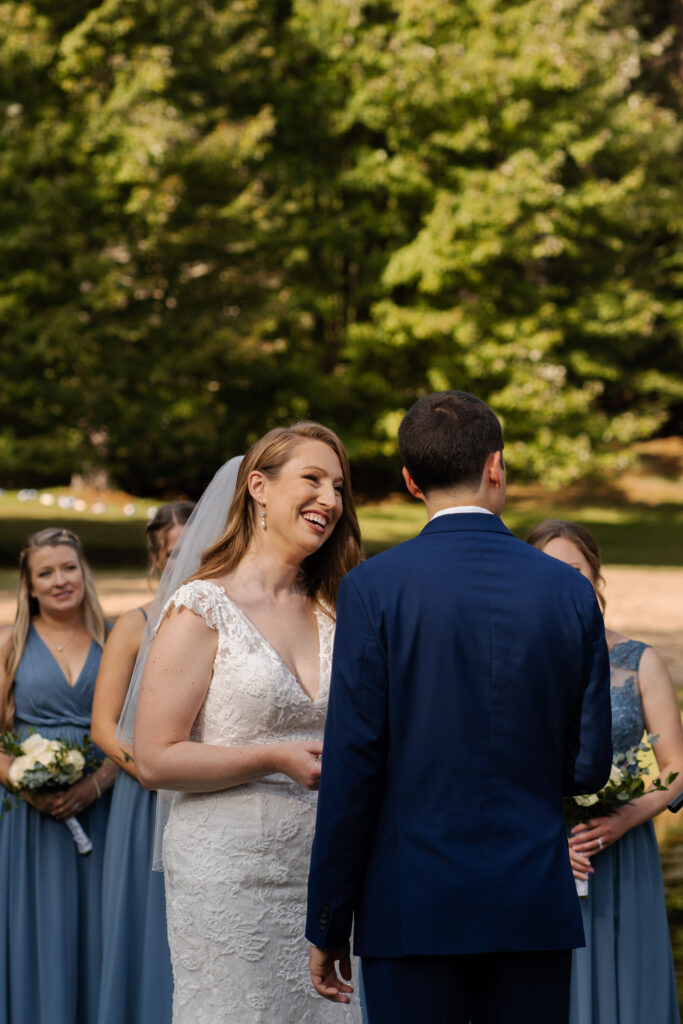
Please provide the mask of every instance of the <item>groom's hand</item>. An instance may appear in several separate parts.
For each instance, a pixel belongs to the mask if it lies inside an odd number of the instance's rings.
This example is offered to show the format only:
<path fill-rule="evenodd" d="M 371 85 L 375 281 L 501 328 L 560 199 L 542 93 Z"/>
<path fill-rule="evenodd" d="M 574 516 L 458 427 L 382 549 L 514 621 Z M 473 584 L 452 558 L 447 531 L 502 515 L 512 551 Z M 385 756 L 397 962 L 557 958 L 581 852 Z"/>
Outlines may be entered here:
<path fill-rule="evenodd" d="M 353 992 L 353 987 L 345 983 L 342 978 L 347 981 L 351 980 L 352 974 L 349 943 L 342 947 L 334 950 L 323 950 L 311 945 L 309 956 L 309 968 L 312 982 L 315 989 L 320 995 L 333 1002 L 350 1003 L 350 998 L 348 994 Z M 341 977 L 337 974 L 335 965 L 339 961 L 339 973 Z"/>

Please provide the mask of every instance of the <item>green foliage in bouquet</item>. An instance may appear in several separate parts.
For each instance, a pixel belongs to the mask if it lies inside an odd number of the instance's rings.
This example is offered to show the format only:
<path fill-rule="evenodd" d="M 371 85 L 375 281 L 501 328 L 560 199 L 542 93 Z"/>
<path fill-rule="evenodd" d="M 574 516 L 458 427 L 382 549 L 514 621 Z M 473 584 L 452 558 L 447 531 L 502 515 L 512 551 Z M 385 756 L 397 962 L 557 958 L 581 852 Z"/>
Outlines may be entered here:
<path fill-rule="evenodd" d="M 671 772 L 663 782 L 659 776 L 650 780 L 648 767 L 642 763 L 641 754 L 651 754 L 658 737 L 653 734 L 647 734 L 644 740 L 615 757 L 608 782 L 598 793 L 565 797 L 564 806 L 565 819 L 572 825 L 588 822 L 592 819 L 614 813 L 622 806 L 642 796 L 649 791 L 656 790 L 665 791 L 672 783 L 679 773 Z"/>
<path fill-rule="evenodd" d="M 60 739 L 47 739 L 30 729 L 28 736 L 22 740 L 13 732 L 0 733 L 0 750 L 14 759 L 4 786 L 8 793 L 2 800 L 2 814 L 10 811 L 25 792 L 34 792 L 40 790 L 57 790 L 65 788 L 73 784 L 89 771 L 93 771 L 99 766 L 100 760 L 90 736 L 86 735 L 80 744 Z"/>

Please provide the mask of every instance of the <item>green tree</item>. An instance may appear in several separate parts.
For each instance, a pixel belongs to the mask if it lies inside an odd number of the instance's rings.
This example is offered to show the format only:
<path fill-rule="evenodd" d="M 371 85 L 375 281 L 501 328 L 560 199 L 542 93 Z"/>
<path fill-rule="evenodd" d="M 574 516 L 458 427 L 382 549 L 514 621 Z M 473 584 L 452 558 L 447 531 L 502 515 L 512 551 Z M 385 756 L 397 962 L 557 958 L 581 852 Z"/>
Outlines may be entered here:
<path fill-rule="evenodd" d="M 91 466 L 106 466 L 116 480 L 134 491 L 199 490 L 218 464 L 273 424 L 308 415 L 335 425 L 349 444 L 361 485 L 378 487 L 395 475 L 395 427 L 403 409 L 428 388 L 464 387 L 488 399 L 506 420 L 510 460 L 520 472 L 567 481 L 616 460 L 621 445 L 662 428 L 680 395 L 679 141 L 670 72 L 664 96 L 657 62 L 675 52 L 676 34 L 636 4 L 599 0 L 464 0 L 243 0 L 228 4 L 182 0 L 105 0 L 95 8 L 81 0 L 0 2 L 0 330 L 0 451 L 7 481 L 24 481 L 27 470 L 48 481 Z"/>
<path fill-rule="evenodd" d="M 347 61 L 352 79 L 343 128 L 368 140 L 351 173 L 372 186 L 375 198 L 415 231 L 409 242 L 389 250 L 382 278 L 383 294 L 373 303 L 370 316 L 349 328 L 348 371 L 368 399 L 362 433 L 377 440 L 377 451 L 386 451 L 401 410 L 424 388 L 463 387 L 488 399 L 504 418 L 510 443 L 509 460 L 522 473 L 565 482 L 618 460 L 618 448 L 663 426 L 672 403 L 680 396 L 680 258 L 675 247 L 680 228 L 680 129 L 672 111 L 638 88 L 644 60 L 666 44 L 658 38 L 646 45 L 634 29 L 629 5 L 569 0 L 509 3 L 480 0 L 454 5 L 432 0 L 369 5 L 377 20 L 359 22 Z"/>

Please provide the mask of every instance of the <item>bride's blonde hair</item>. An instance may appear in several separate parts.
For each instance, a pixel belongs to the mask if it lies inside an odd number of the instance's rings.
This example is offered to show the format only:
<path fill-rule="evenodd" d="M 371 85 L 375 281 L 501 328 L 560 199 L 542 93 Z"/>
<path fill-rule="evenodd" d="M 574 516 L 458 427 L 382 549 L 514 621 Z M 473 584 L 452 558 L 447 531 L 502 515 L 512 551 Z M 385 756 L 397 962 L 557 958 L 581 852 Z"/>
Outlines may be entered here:
<path fill-rule="evenodd" d="M 11 729 L 14 723 L 15 705 L 13 692 L 14 680 L 19 663 L 24 652 L 32 618 L 39 612 L 39 602 L 31 594 L 30 559 L 33 552 L 39 548 L 67 545 L 73 548 L 82 571 L 84 582 L 83 617 L 86 630 L 99 645 L 103 647 L 107 630 L 106 621 L 97 597 L 91 572 L 84 555 L 79 538 L 72 531 L 51 527 L 34 533 L 27 540 L 20 554 L 20 576 L 17 595 L 17 608 L 15 620 L 2 659 L 2 677 L 0 681 L 0 732 Z"/>
<path fill-rule="evenodd" d="M 342 577 L 360 561 L 360 534 L 351 487 L 349 463 L 342 442 L 332 430 L 314 421 L 300 421 L 289 427 L 275 428 L 250 447 L 239 467 L 234 495 L 228 512 L 224 532 L 217 542 L 203 553 L 200 567 L 191 579 L 211 579 L 231 571 L 246 554 L 257 527 L 257 507 L 248 490 L 249 475 L 258 470 L 271 480 L 277 478 L 282 468 L 292 456 L 296 447 L 304 440 L 317 440 L 327 445 L 339 459 L 342 471 L 342 512 L 331 536 L 318 550 L 303 561 L 300 568 L 299 579 L 306 595 L 331 609 L 335 607 L 338 588 Z"/>

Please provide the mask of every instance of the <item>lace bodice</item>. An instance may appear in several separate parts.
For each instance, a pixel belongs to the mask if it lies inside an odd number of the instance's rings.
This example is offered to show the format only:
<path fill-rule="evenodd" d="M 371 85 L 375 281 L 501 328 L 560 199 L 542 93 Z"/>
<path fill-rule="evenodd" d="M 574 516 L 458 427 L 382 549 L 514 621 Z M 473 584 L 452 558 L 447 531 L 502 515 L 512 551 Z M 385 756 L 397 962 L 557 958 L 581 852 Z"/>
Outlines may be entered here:
<path fill-rule="evenodd" d="M 357 1001 L 352 1010 L 323 1001 L 312 989 L 307 968 L 307 944 L 304 937 L 307 871 L 315 822 L 317 793 L 302 788 L 285 775 L 275 774 L 221 792 L 179 795 L 174 801 L 164 835 L 163 854 L 166 877 L 168 929 L 174 973 L 174 1024 L 355 1024 L 360 1020 Z M 316 611 L 320 649 L 319 695 L 312 702 L 275 649 L 217 583 L 195 580 L 180 588 L 165 607 L 188 608 L 218 632 L 217 646 L 209 688 L 190 735 L 197 742 L 223 746 L 310 740 L 321 741 L 328 698 L 334 622 L 322 609 Z"/>
<path fill-rule="evenodd" d="M 611 671 L 612 739 L 615 754 L 627 750 L 642 740 L 645 725 L 639 682 L 639 666 L 642 655 L 648 645 L 634 640 L 625 640 L 615 644 L 610 648 L 609 655 Z"/>
<path fill-rule="evenodd" d="M 210 627 L 218 631 L 218 643 L 210 686 L 204 703 L 192 730 L 192 738 L 201 742 L 220 745 L 239 745 L 321 738 L 328 699 L 334 625 L 332 618 L 320 609 L 316 609 L 320 649 L 320 684 L 316 701 L 311 701 L 279 654 L 219 585 L 211 581 L 198 580 L 184 585 L 169 600 L 163 614 L 170 606 L 185 607 L 202 617 Z"/>

